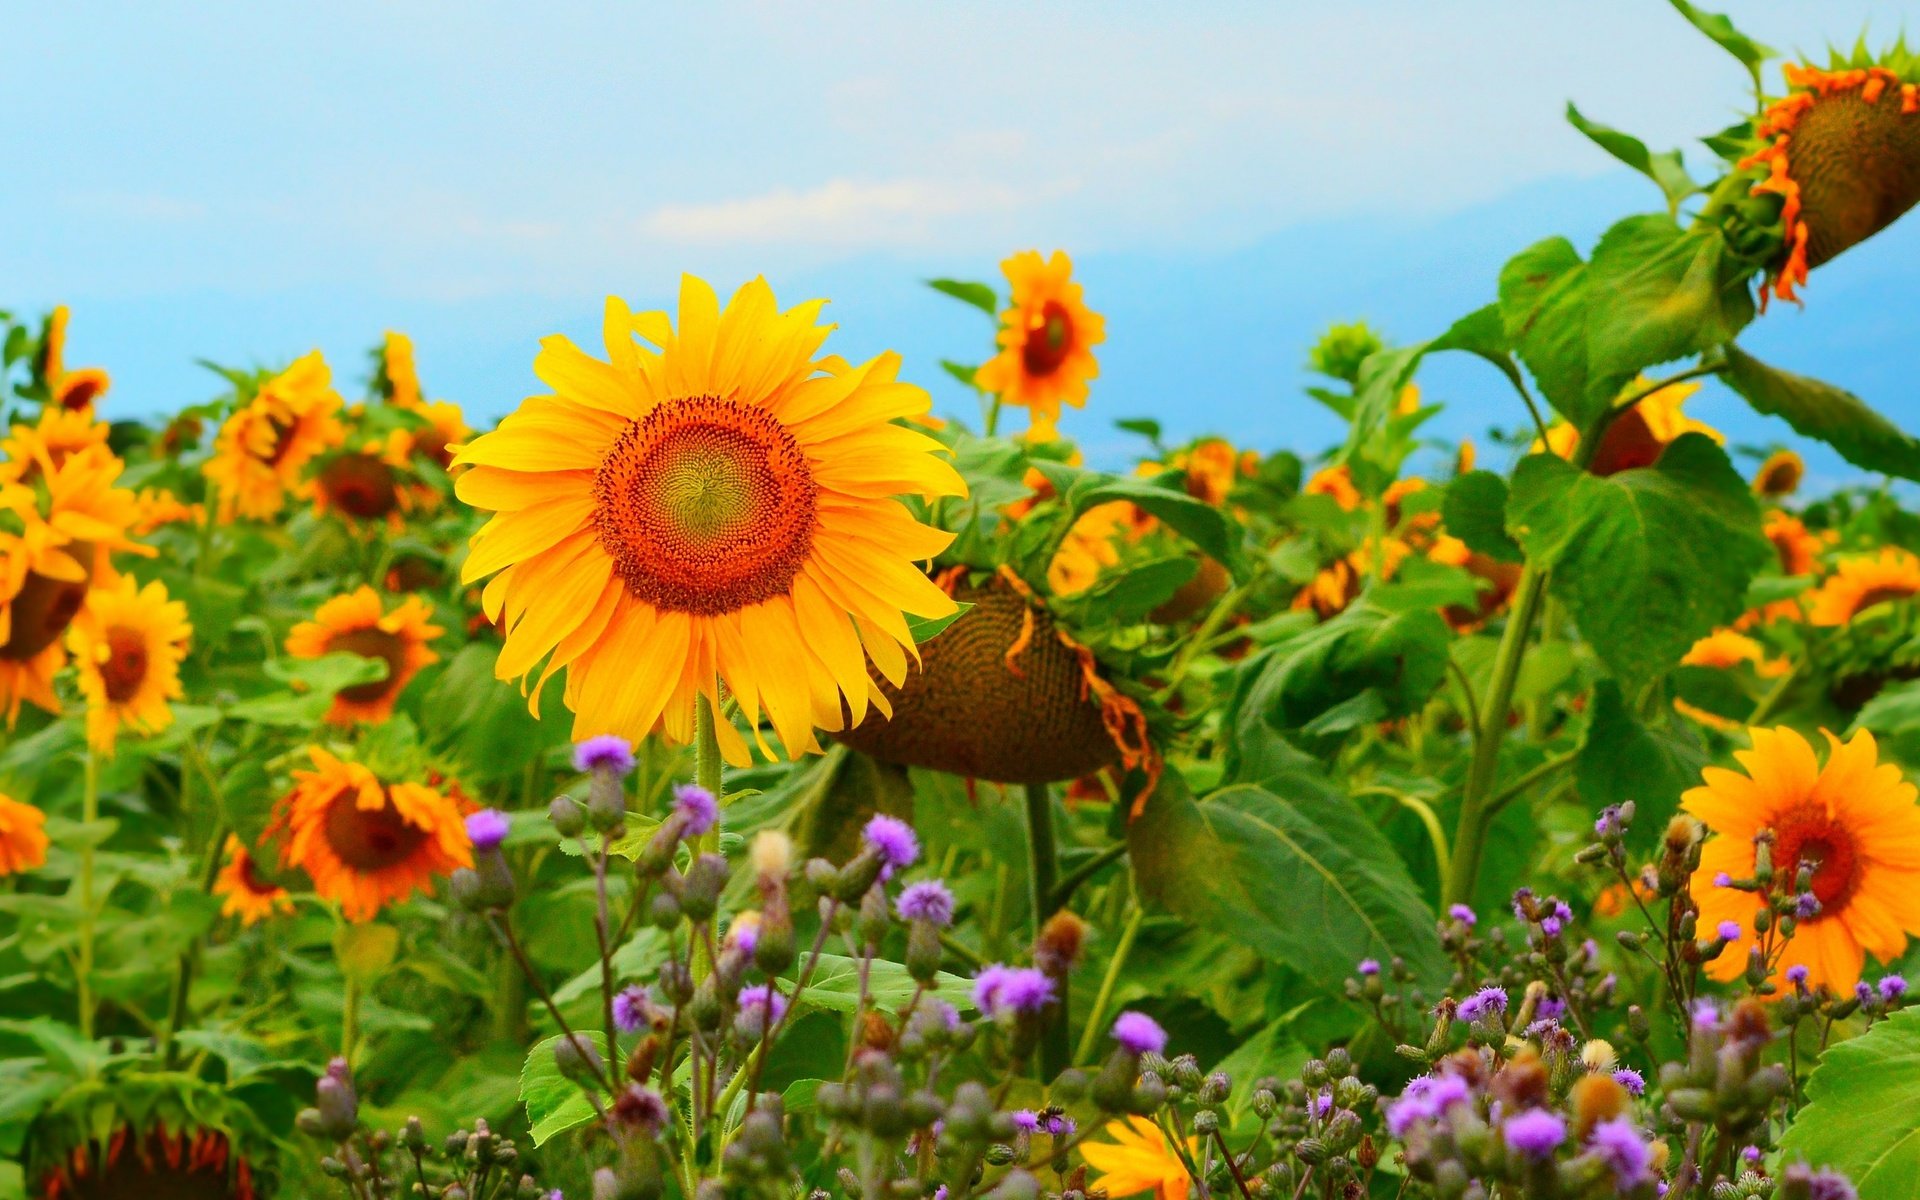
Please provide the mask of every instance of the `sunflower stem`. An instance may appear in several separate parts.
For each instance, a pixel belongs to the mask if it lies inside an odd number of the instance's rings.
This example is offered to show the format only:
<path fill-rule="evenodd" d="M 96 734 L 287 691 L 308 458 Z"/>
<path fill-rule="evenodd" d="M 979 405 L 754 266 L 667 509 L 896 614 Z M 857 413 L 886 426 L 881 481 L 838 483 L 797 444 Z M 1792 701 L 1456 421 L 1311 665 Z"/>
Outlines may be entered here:
<path fill-rule="evenodd" d="M 1044 783 L 1031 783 L 1024 786 L 1030 862 L 1030 901 L 1033 936 L 1037 945 L 1046 922 L 1053 912 L 1058 870 L 1053 804 L 1049 786 Z M 1040 1051 L 1040 1066 L 1043 1079 L 1051 1079 L 1068 1066 L 1067 979 L 1058 979 L 1060 994 L 1042 1029 Z"/>
<path fill-rule="evenodd" d="M 723 805 L 724 798 L 722 772 L 722 759 L 717 735 L 716 716 L 711 700 L 703 694 L 697 699 L 696 716 L 696 783 L 712 795 L 716 803 Z M 717 852 L 720 844 L 720 822 L 716 822 L 714 826 L 699 838 L 695 848 L 698 853 Z"/>
<path fill-rule="evenodd" d="M 1131 906 L 1127 919 L 1091 1009 L 1073 1060 L 1077 1063 L 1091 1063 L 1099 1042 L 1102 1024 L 1120 975 L 1129 957 L 1145 916 L 1144 909 L 1136 903 Z"/>
<path fill-rule="evenodd" d="M 98 822 L 99 799 L 98 762 L 96 753 L 89 739 L 84 758 L 83 822 L 88 828 L 80 849 L 79 888 L 81 909 L 76 984 L 78 1019 L 82 1038 L 90 1042 L 94 1037 L 95 1009 L 91 978 L 94 960 L 95 904 L 95 832 L 92 827 Z"/>

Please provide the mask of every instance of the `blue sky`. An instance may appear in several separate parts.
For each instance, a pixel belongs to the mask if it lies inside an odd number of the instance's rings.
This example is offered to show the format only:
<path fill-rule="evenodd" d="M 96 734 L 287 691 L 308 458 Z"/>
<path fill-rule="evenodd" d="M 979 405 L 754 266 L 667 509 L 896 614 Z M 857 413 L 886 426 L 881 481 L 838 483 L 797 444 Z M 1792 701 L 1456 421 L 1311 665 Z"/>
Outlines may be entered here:
<path fill-rule="evenodd" d="M 234 3 L 42 5 L 9 14 L 10 60 L 0 79 L 8 163 L 0 184 L 0 306 L 73 305 L 72 358 L 114 371 L 109 411 L 133 416 L 205 398 L 215 388 L 192 359 L 274 363 L 318 344 L 352 380 L 384 328 L 414 333 L 428 390 L 497 416 L 535 388 L 528 364 L 542 333 L 589 334 L 604 294 L 662 303 L 687 269 L 723 287 L 764 272 L 784 299 L 827 294 L 849 355 L 895 346 L 944 407 L 965 403 L 934 363 L 982 355 L 990 331 L 981 317 L 919 286 L 930 275 L 987 278 L 1010 249 L 1061 246 L 1073 252 L 1111 334 L 1090 412 L 1066 424 L 1099 458 L 1119 453 L 1111 418 L 1154 414 L 1179 434 L 1216 430 L 1253 445 L 1317 449 L 1336 436 L 1331 420 L 1299 395 L 1301 358 L 1321 324 L 1365 315 L 1405 341 L 1424 337 L 1487 298 L 1503 258 L 1548 232 L 1588 240 L 1612 219 L 1658 200 L 1561 121 L 1565 100 L 1658 146 L 1684 144 L 1731 121 L 1743 98 L 1742 70 L 1656 0 L 1583 5 L 1494 0 L 1304 4 L 723 3 L 699 5 L 344 2 L 322 5 Z M 1920 235 L 1910 224 L 1816 275 L 1806 312 L 1779 312 L 1746 339 L 1756 352 L 1845 383 L 1909 426 L 1920 425 L 1911 270 Z M 1787 51 L 1897 33 L 1920 14 L 1920 0 L 1725 0 L 1746 31 Z M 1509 400 L 1469 364 L 1437 364 L 1426 381 L 1454 434 L 1514 421 Z M 1711 394 L 1698 407 L 1750 441 L 1781 435 Z"/>

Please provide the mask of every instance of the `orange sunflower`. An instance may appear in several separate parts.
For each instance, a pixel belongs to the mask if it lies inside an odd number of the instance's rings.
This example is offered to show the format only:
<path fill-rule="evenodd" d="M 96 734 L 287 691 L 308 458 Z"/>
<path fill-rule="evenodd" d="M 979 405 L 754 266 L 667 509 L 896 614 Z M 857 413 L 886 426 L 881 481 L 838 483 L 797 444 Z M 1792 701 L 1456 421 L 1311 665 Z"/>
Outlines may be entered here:
<path fill-rule="evenodd" d="M 411 339 L 405 334 L 388 331 L 382 353 L 382 376 L 385 397 L 390 404 L 418 414 L 429 424 L 412 435 L 409 452 L 426 457 L 444 469 L 451 465 L 454 447 L 467 440 L 471 433 L 459 405 L 443 400 L 426 401 L 417 373 Z"/>
<path fill-rule="evenodd" d="M 1114 501 L 1090 507 L 1076 519 L 1049 563 L 1047 577 L 1051 594 L 1061 597 L 1076 595 L 1092 586 L 1104 568 L 1118 565 L 1120 559 L 1117 541 L 1133 519 L 1136 508 L 1128 501 Z"/>
<path fill-rule="evenodd" d="M 1762 531 L 1775 548 L 1782 573 L 1791 576 L 1813 574 L 1817 569 L 1819 555 L 1826 543 L 1820 536 L 1810 531 L 1800 519 L 1778 510 L 1768 514 Z"/>
<path fill-rule="evenodd" d="M 311 877 L 316 893 L 340 904 L 344 917 L 355 922 L 371 919 L 383 906 L 431 889 L 433 878 L 473 864 L 462 815 L 452 799 L 428 786 L 411 782 L 385 783 L 363 764 L 344 761 L 318 747 L 308 748 L 314 769 L 294 771 L 294 788 L 278 802 L 265 837 L 285 837 L 281 850 L 282 867 L 299 867 Z"/>
<path fill-rule="evenodd" d="M 1319 470 L 1308 479 L 1302 490 L 1305 495 L 1327 495 L 1344 511 L 1354 511 L 1364 503 L 1363 498 L 1353 483 L 1349 469 L 1344 463 Z"/>
<path fill-rule="evenodd" d="M 1192 1183 L 1181 1159 L 1159 1126 L 1146 1118 L 1131 1115 L 1109 1122 L 1102 1131 L 1115 1139 L 1111 1142 L 1086 1141 L 1078 1148 L 1087 1165 L 1102 1174 L 1089 1183 L 1088 1191 L 1100 1190 L 1116 1200 L 1151 1191 L 1158 1200 L 1186 1200 Z M 1198 1153 L 1198 1139 L 1188 1139 L 1188 1153 Z"/>
<path fill-rule="evenodd" d="M 1920 813 L 1914 788 L 1894 765 L 1879 763 L 1873 735 L 1862 730 L 1846 743 L 1828 734 L 1830 751 L 1823 769 L 1806 739 L 1790 728 L 1751 729 L 1752 749 L 1735 753 L 1745 773 L 1711 766 L 1703 770 L 1703 785 L 1685 792 L 1681 806 L 1716 835 L 1706 842 L 1692 885 L 1703 930 L 1736 921 L 1744 933 L 1707 967 L 1714 979 L 1732 980 L 1743 974 L 1754 942 L 1753 915 L 1766 900 L 1759 894 L 1713 883 L 1722 872 L 1734 880 L 1752 879 L 1756 861 L 1755 837 L 1770 831 L 1775 879 L 1791 890 L 1803 866 L 1811 871 L 1810 890 L 1820 905 L 1816 914 L 1800 921 L 1775 964 L 1776 980 L 1795 964 L 1808 968 L 1810 986 L 1825 985 L 1843 994 L 1859 980 L 1867 951 L 1884 963 L 1899 959 L 1911 934 L 1920 933 Z"/>
<path fill-rule="evenodd" d="M 50 841 L 44 831 L 45 815 L 37 808 L 0 793 L 0 877 L 31 869 L 44 863 Z"/>
<path fill-rule="evenodd" d="M 384 612 L 380 594 L 365 584 L 353 592 L 329 599 L 317 610 L 314 620 L 300 623 L 291 630 L 285 644 L 288 654 L 310 660 L 341 651 L 386 663 L 386 678 L 347 687 L 336 694 L 326 719 L 333 724 L 350 725 L 358 721 L 379 722 L 390 716 L 399 693 L 421 668 L 439 659 L 428 644 L 445 630 L 432 624 L 433 606 L 418 596 L 408 596 L 390 612 Z"/>
<path fill-rule="evenodd" d="M 1920 559 L 1902 548 L 1884 546 L 1877 555 L 1843 559 L 1831 576 L 1811 594 L 1808 618 L 1816 626 L 1844 626 L 1867 610 L 1881 603 L 1906 599 L 1920 593 Z"/>
<path fill-rule="evenodd" d="M 337 416 L 343 403 L 332 383 L 330 369 L 317 349 L 263 383 L 254 397 L 225 421 L 215 441 L 214 453 L 202 469 L 218 494 L 218 516 L 223 523 L 238 517 L 261 519 L 272 517 L 283 508 L 287 494 L 304 495 L 306 487 L 301 478 L 303 468 L 318 455 L 344 441 L 344 430 Z"/>
<path fill-rule="evenodd" d="M 424 395 L 418 377 L 412 340 L 407 334 L 390 330 L 385 335 L 380 361 L 386 401 L 399 406 L 417 409 L 424 403 Z"/>
<path fill-rule="evenodd" d="M 1800 456 L 1790 449 L 1780 449 L 1768 456 L 1757 471 L 1752 482 L 1753 491 L 1764 499 L 1777 499 L 1795 493 L 1804 477 L 1806 467 Z"/>
<path fill-rule="evenodd" d="M 284 888 L 261 876 L 258 863 L 237 836 L 228 834 L 225 844 L 226 860 L 214 883 L 213 893 L 224 898 L 221 915 L 238 917 L 243 926 L 250 926 L 275 915 L 292 912 L 294 906 L 290 893 Z"/>
<path fill-rule="evenodd" d="M 1044 260 L 1038 251 L 1020 251 L 1001 264 L 1011 288 L 1011 305 L 1001 314 L 1002 328 L 998 336 L 999 354 L 979 367 L 974 381 L 982 390 L 998 395 L 1004 403 L 1029 408 L 1036 439 L 1050 440 L 1063 406 L 1084 407 L 1089 381 L 1098 375 L 1098 364 L 1091 349 L 1105 339 L 1104 319 L 1085 305 L 1082 285 L 1072 280 L 1072 263 L 1065 252 L 1056 250 Z"/>
<path fill-rule="evenodd" d="M 124 726 L 149 736 L 173 723 L 170 702 L 183 696 L 178 665 L 184 659 L 191 630 L 184 601 L 169 600 L 165 586 L 157 580 L 141 588 L 131 576 L 91 588 L 81 613 L 68 632 L 68 646 L 78 666 L 78 685 L 87 705 L 87 730 L 90 743 L 103 754 L 112 755 L 118 731 Z"/>
<path fill-rule="evenodd" d="M 781 312 L 763 279 L 744 285 L 723 312 L 707 283 L 684 278 L 677 331 L 666 313 L 632 314 L 618 298 L 606 305 L 604 363 L 559 336 L 545 340 L 534 369 L 558 394 L 531 398 L 497 428 L 459 451 L 459 498 L 495 514 L 474 538 L 462 579 L 496 575 L 483 591 L 484 610 L 506 633 L 495 671 L 502 679 L 528 676 L 546 659 L 529 704 L 537 707 L 539 684 L 564 667 L 576 739 L 607 732 L 638 739 L 657 727 L 678 743 L 692 738 L 696 696 L 717 703 L 723 680 L 769 757 L 758 723 L 764 710 L 789 755 L 818 749 L 814 731 L 860 721 L 877 686 L 867 674 L 868 659 L 897 687 L 916 651 L 903 612 L 937 619 L 956 605 L 915 563 L 941 553 L 952 536 L 919 523 L 895 496 L 964 496 L 966 486 L 929 437 L 895 421 L 928 410 L 928 394 L 896 379 L 900 358 L 890 353 L 859 367 L 816 355 L 827 334 L 817 301 Z M 747 744 L 727 721 L 717 723 L 723 751 L 736 764 L 749 762 Z"/>
<path fill-rule="evenodd" d="M 65 410 L 50 406 L 42 410 L 36 425 L 15 424 L 6 438 L 0 441 L 0 479 L 13 482 L 29 482 L 45 473 L 50 473 L 75 454 L 112 455 L 106 444 L 111 430 L 106 423 L 95 420 L 90 412 Z"/>
<path fill-rule="evenodd" d="M 101 368 L 84 368 L 69 370 L 64 366 L 66 330 L 71 315 L 66 305 L 57 305 L 48 318 L 38 365 L 40 377 L 47 387 L 54 408 L 75 412 L 88 412 L 110 386 L 109 374 Z"/>
<path fill-rule="evenodd" d="M 137 514 L 133 527 L 135 533 L 143 536 L 161 527 L 172 524 L 200 524 L 204 519 L 204 505 L 184 503 L 169 490 L 164 488 L 143 488 L 136 494 Z"/>

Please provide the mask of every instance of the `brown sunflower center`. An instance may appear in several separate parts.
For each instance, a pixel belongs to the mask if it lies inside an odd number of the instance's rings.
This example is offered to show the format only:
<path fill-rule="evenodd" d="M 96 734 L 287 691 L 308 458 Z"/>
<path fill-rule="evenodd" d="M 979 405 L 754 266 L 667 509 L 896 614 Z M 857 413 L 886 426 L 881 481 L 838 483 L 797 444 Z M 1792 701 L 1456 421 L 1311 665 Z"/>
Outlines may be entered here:
<path fill-rule="evenodd" d="M 136 630 L 116 626 L 107 630 L 108 657 L 98 666 L 108 701 L 115 703 L 125 703 L 136 695 L 147 676 L 149 657 L 146 639 Z"/>
<path fill-rule="evenodd" d="M 1073 348 L 1073 323 L 1067 309 L 1057 301 L 1049 301 L 1043 307 L 1040 320 L 1029 332 L 1022 350 L 1023 365 L 1027 374 L 1038 376 L 1050 375 L 1061 367 Z"/>
<path fill-rule="evenodd" d="M 366 658 L 383 660 L 388 668 L 386 678 L 342 688 L 337 695 L 355 703 L 368 703 L 379 700 L 396 687 L 405 663 L 407 647 L 405 640 L 398 635 L 377 627 L 365 627 L 336 632 L 327 641 L 328 652 L 347 652 Z"/>
<path fill-rule="evenodd" d="M 386 462 L 371 454 L 358 453 L 340 455 L 332 460 L 320 474 L 319 485 L 330 504 L 354 518 L 375 519 L 387 516 L 399 506 L 399 495 L 394 472 Z"/>
<path fill-rule="evenodd" d="M 106 390 L 107 382 L 104 376 L 96 371 L 89 370 L 71 373 L 57 385 L 57 399 L 61 406 L 69 411 L 83 411 L 90 407 L 99 396 Z"/>
<path fill-rule="evenodd" d="M 1816 267 L 1892 223 L 1920 197 L 1920 115 L 1906 113 L 1896 90 L 1867 101 L 1864 89 L 1851 89 L 1824 96 L 1797 119 L 1789 140 L 1790 170 L 1801 191 L 1803 217 L 1809 226 L 1808 266 Z"/>
<path fill-rule="evenodd" d="M 298 425 L 297 419 L 284 419 L 269 416 L 268 421 L 274 440 L 264 460 L 267 464 L 276 466 L 280 464 L 295 444 Z"/>
<path fill-rule="evenodd" d="M 785 593 L 809 554 L 817 522 L 816 488 L 806 456 L 791 433 L 765 408 L 719 397 L 699 396 L 666 401 L 625 429 L 598 468 L 594 482 L 597 534 L 631 596 L 662 609 L 709 615 L 737 610 Z"/>
<path fill-rule="evenodd" d="M 1811 889 L 1824 911 L 1830 913 L 1845 902 L 1857 886 L 1861 863 L 1857 848 L 1850 832 L 1821 813 L 1792 814 L 1776 826 L 1774 858 L 1788 880 L 1796 880 L 1803 866 L 1812 870 Z"/>
<path fill-rule="evenodd" d="M 236 864 L 239 881 L 246 890 L 256 895 L 270 895 L 279 891 L 278 886 L 260 874 L 256 860 L 249 854 L 242 853 L 238 858 Z"/>
<path fill-rule="evenodd" d="M 1908 599 L 1915 595 L 1914 587 L 1898 584 L 1887 584 L 1868 589 L 1862 594 L 1854 605 L 1854 613 L 1859 614 L 1879 604 Z"/>
<path fill-rule="evenodd" d="M 352 789 L 342 789 L 328 806 L 325 822 L 325 835 L 330 848 L 343 863 L 359 872 L 379 871 L 407 861 L 428 838 L 427 831 L 411 824 L 400 814 L 388 798 L 380 809 L 362 809 L 357 802 L 358 793 Z"/>
<path fill-rule="evenodd" d="M 1782 461 L 1766 465 L 1759 479 L 1758 489 L 1764 496 L 1775 497 L 1791 494 L 1798 486 L 1801 476 L 1801 468 L 1791 461 Z"/>
<path fill-rule="evenodd" d="M 58 580 L 30 572 L 12 603 L 12 622 L 9 638 L 0 648 L 0 659 L 21 661 L 32 658 L 54 643 L 68 627 L 84 602 L 89 584 L 87 579 L 72 581 Z M 92 558 L 92 547 L 77 543 L 67 548 L 74 557 L 85 563 Z"/>

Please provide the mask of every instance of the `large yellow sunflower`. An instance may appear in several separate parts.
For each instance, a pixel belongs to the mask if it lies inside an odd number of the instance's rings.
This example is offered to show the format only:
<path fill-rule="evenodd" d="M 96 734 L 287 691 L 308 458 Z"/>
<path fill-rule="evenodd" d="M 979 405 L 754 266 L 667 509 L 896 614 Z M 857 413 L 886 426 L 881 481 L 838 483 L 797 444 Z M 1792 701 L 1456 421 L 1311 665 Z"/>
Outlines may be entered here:
<path fill-rule="evenodd" d="M 380 595 L 373 588 L 363 585 L 356 591 L 329 599 L 317 610 L 314 620 L 297 624 L 286 639 L 286 652 L 298 658 L 317 658 L 339 651 L 385 661 L 388 675 L 383 679 L 347 687 L 337 693 L 326 719 L 345 726 L 360 721 L 381 721 L 388 717 L 401 690 L 422 667 L 439 659 L 428 644 L 445 630 L 431 624 L 432 606 L 419 596 L 409 596 L 390 612 L 384 612 Z"/>
<path fill-rule="evenodd" d="M 1874 605 L 1890 601 L 1906 599 L 1920 593 L 1920 559 L 1899 547 L 1883 547 L 1877 555 L 1855 557 L 1842 560 L 1835 571 L 1810 597 L 1808 615 L 1811 623 L 1820 626 L 1843 626 Z"/>
<path fill-rule="evenodd" d="M 68 632 L 68 645 L 78 666 L 79 687 L 87 703 L 88 740 L 98 750 L 111 755 L 119 729 L 125 725 L 144 735 L 155 734 L 174 720 L 169 702 L 182 696 L 178 667 L 184 658 L 191 633 L 185 602 L 169 599 L 165 586 L 156 580 L 141 588 L 130 575 L 90 589 L 83 610 Z"/>
<path fill-rule="evenodd" d="M 1703 771 L 1703 785 L 1684 793 L 1682 807 L 1716 835 L 1706 842 L 1692 885 L 1703 930 L 1733 920 L 1744 932 L 1707 966 L 1712 977 L 1728 981 L 1742 975 L 1754 942 L 1753 916 L 1765 900 L 1761 894 L 1715 884 L 1722 873 L 1735 881 L 1753 878 L 1756 860 L 1755 837 L 1770 830 L 1776 886 L 1792 890 L 1801 867 L 1811 868 L 1811 888 L 1819 910 L 1800 922 L 1775 964 L 1776 978 L 1794 964 L 1807 967 L 1811 987 L 1824 984 L 1844 994 L 1859 980 L 1866 952 L 1887 963 L 1903 954 L 1910 934 L 1920 933 L 1920 816 L 1915 789 L 1893 764 L 1879 764 L 1874 739 L 1864 730 L 1844 744 L 1829 733 L 1830 753 L 1823 769 L 1806 739 L 1789 727 L 1751 730 L 1752 749 L 1735 753 L 1745 773 L 1711 766 Z"/>
<path fill-rule="evenodd" d="M 632 314 L 619 299 L 608 300 L 603 333 L 610 361 L 597 361 L 561 336 L 545 340 L 534 370 L 557 394 L 537 397 L 458 453 L 460 499 L 496 513 L 474 538 L 463 579 L 495 575 L 482 594 L 486 614 L 506 632 L 496 671 L 502 679 L 527 676 L 546 658 L 539 684 L 563 667 L 576 738 L 607 732 L 637 739 L 659 726 L 676 742 L 692 739 L 696 696 L 715 702 L 723 680 L 756 732 L 764 710 L 789 755 L 816 749 L 815 728 L 837 729 L 864 716 L 872 690 L 867 659 L 898 686 L 914 644 L 902 613 L 936 618 L 954 612 L 954 602 L 914 564 L 942 552 L 952 538 L 915 520 L 896 495 L 958 496 L 966 487 L 929 437 L 894 421 L 928 410 L 928 394 L 896 379 L 899 357 L 889 353 L 859 367 L 816 355 L 830 328 L 817 323 L 818 300 L 781 312 L 763 279 L 744 285 L 723 312 L 707 283 L 684 278 L 677 331 L 666 313 Z M 747 743 L 720 721 L 721 746 L 731 762 L 748 762 Z"/>
<path fill-rule="evenodd" d="M 214 883 L 213 894 L 223 897 L 222 915 L 238 917 L 243 926 L 250 926 L 275 915 L 293 911 L 293 901 L 288 891 L 260 874 L 258 863 L 237 836 L 229 834 L 224 845 L 226 860 Z"/>
<path fill-rule="evenodd" d="M 1063 406 L 1083 407 L 1088 394 L 1088 382 L 1099 374 L 1092 348 L 1105 339 L 1104 319 L 1085 305 L 1082 285 L 1072 280 L 1072 263 L 1065 252 L 1056 250 L 1046 259 L 1037 251 L 1018 252 L 1001 264 L 1011 290 L 1011 304 L 1001 315 L 1000 352 L 978 369 L 974 381 L 981 389 L 998 395 L 1003 403 L 1029 408 L 1036 438 L 1050 440 Z"/>
<path fill-rule="evenodd" d="M 1111 1121 L 1101 1131 L 1113 1137 L 1113 1142 L 1086 1141 L 1079 1147 L 1086 1164 L 1102 1174 L 1090 1182 L 1088 1191 L 1098 1189 L 1117 1200 L 1151 1191 L 1157 1200 L 1186 1200 L 1192 1182 L 1178 1154 L 1159 1126 L 1145 1118 L 1131 1115 Z M 1188 1139 L 1189 1153 L 1198 1153 L 1198 1139 Z"/>
<path fill-rule="evenodd" d="M 49 840 L 44 831 L 45 815 L 37 808 L 0 793 L 0 877 L 31 869 L 44 863 Z"/>
<path fill-rule="evenodd" d="M 337 416 L 343 401 L 332 385 L 330 369 L 319 352 L 314 350 L 265 382 L 253 398 L 225 421 L 216 439 L 214 453 L 203 469 L 218 494 L 218 517 L 224 522 L 239 517 L 263 519 L 280 512 L 288 494 L 305 495 L 301 472 L 311 459 L 342 442 L 345 432 Z"/>
<path fill-rule="evenodd" d="M 385 783 L 363 764 L 344 761 L 318 747 L 308 748 L 314 769 L 294 771 L 295 787 L 278 802 L 266 837 L 285 837 L 281 849 L 282 866 L 301 868 L 309 875 L 318 894 L 339 904 L 348 921 L 367 921 L 386 905 L 431 889 L 433 878 L 472 865 L 471 850 L 460 809 L 451 798 L 425 785 L 411 782 Z"/>

